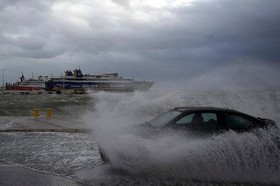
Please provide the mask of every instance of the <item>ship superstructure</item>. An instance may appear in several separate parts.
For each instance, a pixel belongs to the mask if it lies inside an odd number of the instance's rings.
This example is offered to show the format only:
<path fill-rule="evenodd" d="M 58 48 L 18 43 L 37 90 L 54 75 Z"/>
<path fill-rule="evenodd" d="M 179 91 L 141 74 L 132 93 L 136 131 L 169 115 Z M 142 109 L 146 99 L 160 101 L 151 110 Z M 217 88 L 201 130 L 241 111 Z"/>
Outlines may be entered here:
<path fill-rule="evenodd" d="M 90 74 L 83 74 L 80 69 L 75 69 L 73 72 L 69 70 L 66 71 L 64 76 L 56 77 L 51 77 L 49 81 L 46 82 L 46 87 L 45 87 L 47 91 L 52 91 L 72 89 L 83 89 L 97 91 L 101 90 L 104 91 L 130 92 L 133 91 L 146 91 L 150 89 L 154 82 L 146 81 L 138 81 L 133 78 L 126 77 L 122 77 L 117 73 Z"/>

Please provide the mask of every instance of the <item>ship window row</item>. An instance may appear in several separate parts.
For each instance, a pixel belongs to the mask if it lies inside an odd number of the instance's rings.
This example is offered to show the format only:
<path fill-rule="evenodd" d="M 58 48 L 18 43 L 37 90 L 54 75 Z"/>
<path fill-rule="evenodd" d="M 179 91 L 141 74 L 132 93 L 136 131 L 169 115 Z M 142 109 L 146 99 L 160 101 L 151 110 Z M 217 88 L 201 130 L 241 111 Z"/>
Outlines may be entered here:
<path fill-rule="evenodd" d="M 119 81 L 117 82 L 122 81 L 132 81 L 132 79 L 80 79 L 72 78 L 74 79 L 70 78 L 72 79 L 68 78 L 63 78 L 65 79 L 57 78 L 52 78 L 52 80 L 67 80 L 74 81 L 72 80 L 79 81 Z"/>

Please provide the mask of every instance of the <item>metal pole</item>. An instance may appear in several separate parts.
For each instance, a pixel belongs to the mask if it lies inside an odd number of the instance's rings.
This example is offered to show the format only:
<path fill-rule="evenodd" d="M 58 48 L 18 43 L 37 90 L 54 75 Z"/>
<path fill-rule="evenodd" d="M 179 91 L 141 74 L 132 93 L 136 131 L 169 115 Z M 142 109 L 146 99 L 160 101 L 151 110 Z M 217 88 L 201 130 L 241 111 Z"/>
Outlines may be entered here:
<path fill-rule="evenodd" d="M 5 83 L 4 85 L 4 73 L 5 69 L 2 69 L 2 76 L 3 74 L 2 79 L 2 88 L 4 92 Z"/>

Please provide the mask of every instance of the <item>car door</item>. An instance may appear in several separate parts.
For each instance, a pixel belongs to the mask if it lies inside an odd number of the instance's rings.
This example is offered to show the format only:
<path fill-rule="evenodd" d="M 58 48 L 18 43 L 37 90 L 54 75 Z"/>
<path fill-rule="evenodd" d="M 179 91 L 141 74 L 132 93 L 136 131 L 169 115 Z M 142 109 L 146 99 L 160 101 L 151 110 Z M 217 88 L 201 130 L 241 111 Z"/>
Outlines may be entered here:
<path fill-rule="evenodd" d="M 245 115 L 238 113 L 225 112 L 223 115 L 223 120 L 225 124 L 225 125 L 228 129 L 242 132 L 243 131 L 248 131 L 252 129 L 257 125 L 256 121 L 252 118 L 246 115 Z"/>

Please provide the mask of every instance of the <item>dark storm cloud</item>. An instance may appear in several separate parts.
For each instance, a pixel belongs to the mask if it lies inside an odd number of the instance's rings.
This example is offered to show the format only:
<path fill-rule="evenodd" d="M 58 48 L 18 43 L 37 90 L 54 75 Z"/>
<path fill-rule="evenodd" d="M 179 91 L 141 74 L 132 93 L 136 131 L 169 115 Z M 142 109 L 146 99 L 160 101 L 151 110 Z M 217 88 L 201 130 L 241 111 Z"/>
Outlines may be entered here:
<path fill-rule="evenodd" d="M 276 50 L 279 45 L 279 41 L 280 37 L 279 33 L 280 29 L 279 16 L 280 1 L 228 1 L 208 1 L 210 3 L 200 2 L 191 7 L 186 7 L 179 9 L 175 9 L 173 13 L 179 17 L 180 23 L 184 27 L 178 35 L 183 35 L 185 30 L 186 36 L 182 37 L 182 41 L 193 50 L 198 50 L 201 48 L 208 48 L 218 56 L 221 52 L 225 58 L 237 55 L 245 55 L 263 58 L 268 58 L 271 60 L 279 60 L 279 54 Z"/>
<path fill-rule="evenodd" d="M 210 76 L 208 72 L 216 72 L 216 68 L 223 69 L 229 67 L 233 69 L 247 59 L 251 59 L 249 65 L 275 67 L 279 63 L 280 57 L 279 51 L 280 47 L 280 0 L 268 0 L 264 1 L 252 0 L 245 1 L 237 0 L 212 0 L 206 1 L 202 0 L 192 1 L 189 7 L 179 3 L 172 5 L 173 1 L 167 1 L 161 6 L 155 6 L 149 1 L 139 1 L 127 0 L 117 1 L 113 0 L 97 1 L 19 1 L 0 1 L 0 58 L 3 68 L 16 70 L 13 64 L 23 62 L 32 65 L 33 67 L 46 69 L 41 65 L 52 64 L 47 66 L 49 70 L 58 73 L 65 68 L 75 68 L 80 65 L 90 72 L 111 71 L 117 71 L 123 74 L 158 81 L 170 81 L 180 79 L 192 79 L 196 82 Z M 272 87 L 278 86 L 279 82 L 267 83 L 272 77 L 262 76 L 266 80 L 260 81 L 263 86 L 268 84 Z M 247 68 L 239 72 L 245 77 L 252 74 Z M 222 79 L 227 75 L 223 73 L 217 73 L 216 79 Z M 270 74 L 275 74 L 280 69 L 266 68 L 271 70 Z"/>

